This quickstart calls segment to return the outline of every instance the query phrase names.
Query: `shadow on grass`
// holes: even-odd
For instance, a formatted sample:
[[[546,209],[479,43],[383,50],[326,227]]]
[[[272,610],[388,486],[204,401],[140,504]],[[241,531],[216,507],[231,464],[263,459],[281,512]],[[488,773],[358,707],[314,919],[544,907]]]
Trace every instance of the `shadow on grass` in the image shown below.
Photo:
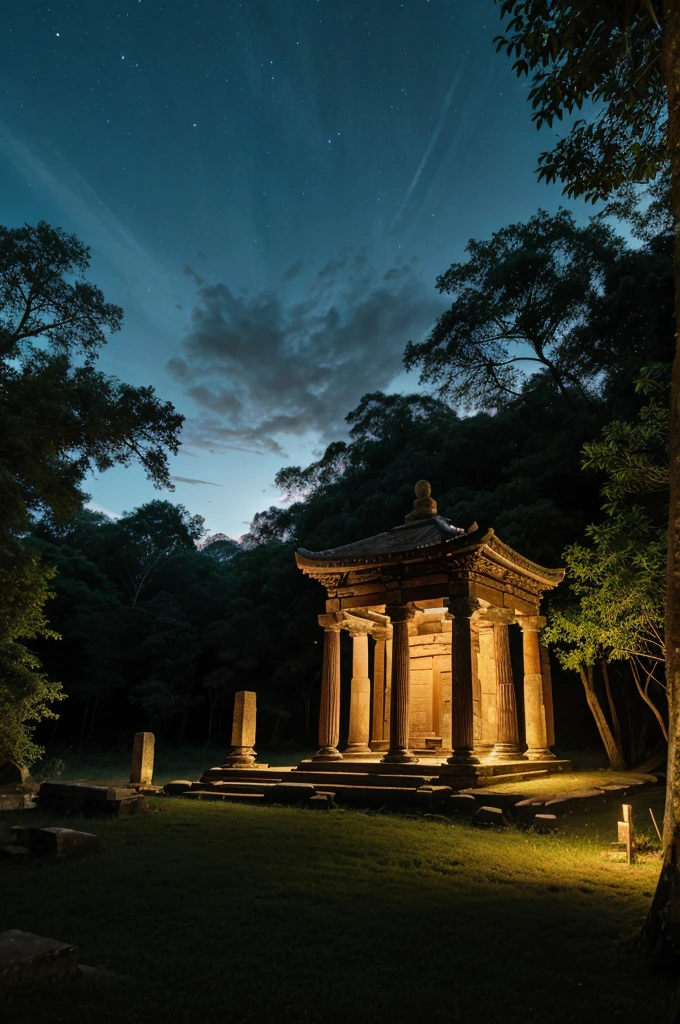
[[[565,1024],[581,1020],[638,1024],[640,1019],[661,1020],[670,994],[621,942],[641,924],[656,878],[656,865],[627,866],[603,861],[595,845],[582,837],[542,836],[517,831],[485,832],[464,824],[386,815],[208,804],[155,800],[153,814],[137,819],[90,823],[103,839],[101,856],[65,865],[40,865],[0,872],[0,926],[21,928],[76,943],[83,961],[134,978],[133,983],[85,982],[40,992],[13,994],[0,1017],[9,1024],[73,1021],[274,1022],[409,1021]],[[21,821],[48,822],[35,812],[24,812]]]

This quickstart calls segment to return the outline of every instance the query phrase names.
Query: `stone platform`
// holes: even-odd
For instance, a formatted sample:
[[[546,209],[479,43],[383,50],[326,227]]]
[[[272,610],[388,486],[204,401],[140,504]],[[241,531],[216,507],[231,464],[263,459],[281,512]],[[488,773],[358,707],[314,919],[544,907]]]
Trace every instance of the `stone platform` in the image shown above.
[[[239,803],[273,798],[275,788],[288,786],[292,796],[305,790],[308,794],[331,793],[343,803],[364,804],[386,803],[393,806],[432,803],[434,790],[442,797],[457,791],[490,786],[502,782],[513,782],[551,773],[571,772],[571,762],[565,760],[485,762],[475,765],[450,765],[438,758],[422,758],[417,763],[385,764],[377,758],[373,760],[304,761],[292,768],[226,767],[210,768],[204,772],[199,783],[194,783],[184,795],[194,798],[231,799]]]

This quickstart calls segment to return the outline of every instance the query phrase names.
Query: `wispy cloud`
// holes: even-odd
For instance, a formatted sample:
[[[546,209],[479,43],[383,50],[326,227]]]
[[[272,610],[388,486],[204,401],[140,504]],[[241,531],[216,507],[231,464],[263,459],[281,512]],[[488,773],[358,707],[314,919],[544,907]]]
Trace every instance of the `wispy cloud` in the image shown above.
[[[174,481],[195,485],[205,485],[217,487],[223,487],[223,485],[215,482],[181,476],[172,475],[171,478]]]
[[[344,431],[344,418],[365,392],[387,387],[401,371],[404,345],[411,338],[421,336],[442,308],[440,298],[419,276],[414,262],[401,264],[378,276],[362,252],[345,252],[320,270],[303,301],[287,303],[279,292],[235,293],[224,283],[209,284],[197,277],[198,301],[192,315],[192,329],[167,367],[203,412],[185,423],[185,437],[191,445],[212,450],[243,445],[282,454],[284,438],[314,433],[324,441]]]

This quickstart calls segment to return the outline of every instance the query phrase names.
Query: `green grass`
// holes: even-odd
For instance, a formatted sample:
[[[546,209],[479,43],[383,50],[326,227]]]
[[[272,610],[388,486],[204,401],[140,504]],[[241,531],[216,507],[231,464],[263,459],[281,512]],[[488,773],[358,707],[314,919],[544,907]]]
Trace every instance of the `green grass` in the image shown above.
[[[115,786],[129,782],[131,762],[131,747],[129,751],[118,751],[111,753],[87,753],[82,755],[70,750],[57,750],[54,756],[59,757],[66,764],[61,779],[67,781],[105,782]],[[156,750],[154,772],[154,783],[160,785],[176,779],[198,780],[206,769],[221,764],[229,748],[215,749],[185,747],[174,750],[161,748]],[[295,765],[301,760],[315,752],[308,749],[286,748],[273,751],[258,751],[258,761],[274,767]],[[40,763],[34,768],[40,771]]]
[[[139,818],[74,824],[97,831],[104,847],[100,856],[64,865],[39,864],[0,871],[0,928],[20,928],[77,944],[83,961],[133,978],[132,983],[84,980],[54,989],[14,994],[0,1010],[2,1024],[157,1022],[177,1024],[396,1022],[458,1022],[563,1024],[580,1021],[632,1024],[663,1019],[670,993],[623,941],[640,927],[656,881],[658,862],[629,867],[602,859],[600,832],[614,838],[618,804],[601,809],[593,838],[571,818],[562,833],[546,836],[515,830],[488,833],[463,822],[338,810],[328,813],[293,808],[206,804],[156,798],[152,814]],[[35,812],[22,812],[21,823],[58,823]]]

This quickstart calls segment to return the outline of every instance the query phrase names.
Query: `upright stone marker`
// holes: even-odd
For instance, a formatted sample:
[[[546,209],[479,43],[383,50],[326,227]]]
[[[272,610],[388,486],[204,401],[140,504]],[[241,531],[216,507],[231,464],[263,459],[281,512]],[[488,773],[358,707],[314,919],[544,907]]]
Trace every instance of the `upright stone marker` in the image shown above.
[[[141,732],[134,735],[134,740],[130,781],[132,784],[148,785],[152,784],[154,764],[154,754],[155,738],[152,732]]]
[[[238,691],[235,696],[235,701],[231,741],[232,749],[225,761],[224,767],[240,767],[252,765],[256,760],[254,746],[256,735],[256,693],[251,691]]]
[[[625,844],[627,863],[632,865],[635,861],[635,838],[633,820],[632,805],[624,804],[622,806],[624,820],[618,822],[618,843]]]

